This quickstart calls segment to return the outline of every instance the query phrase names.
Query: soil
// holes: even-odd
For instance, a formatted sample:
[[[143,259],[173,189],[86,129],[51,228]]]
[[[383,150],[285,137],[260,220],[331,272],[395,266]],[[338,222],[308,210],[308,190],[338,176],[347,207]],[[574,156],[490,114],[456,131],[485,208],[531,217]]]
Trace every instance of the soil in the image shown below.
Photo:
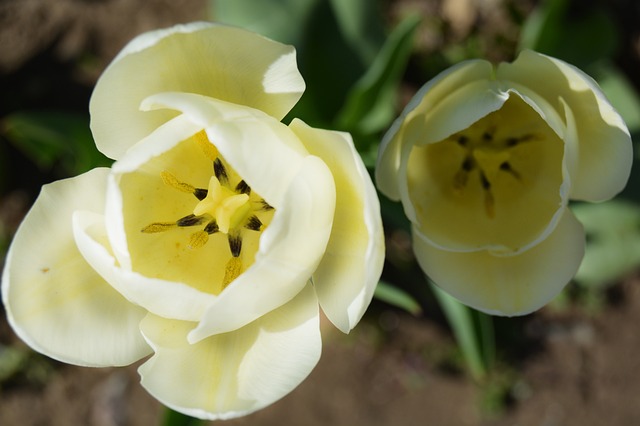
[[[427,304],[424,316],[414,317],[376,300],[362,322],[350,335],[342,335],[325,320],[322,325],[324,346],[322,360],[304,383],[276,404],[244,418],[219,423],[231,426],[302,425],[358,425],[383,426],[391,425],[566,426],[626,426],[640,424],[640,335],[634,327],[640,323],[640,278],[633,274],[610,288],[606,302],[596,313],[574,304],[559,310],[551,306],[524,318],[496,319],[497,359],[493,372],[483,383],[476,383],[467,374],[451,334],[436,306]],[[0,104],[0,114],[32,107],[86,107],[86,100],[99,72],[131,37],[146,30],[205,18],[206,0],[141,1],[115,0],[0,0],[0,88],[5,95]],[[139,386],[135,365],[126,368],[94,369],[64,365],[33,353],[14,335],[0,311],[0,366],[14,359],[20,367],[6,377],[0,368],[0,426],[60,425],[130,426],[159,424],[163,408]],[[0,233],[14,230],[41,183],[56,177],[36,169],[12,147],[4,145],[0,153],[11,157],[16,179],[0,186]],[[422,1],[425,13],[434,13],[441,9],[449,16],[452,40],[464,38],[475,18],[454,11],[467,1]],[[42,96],[25,89],[43,68],[64,76],[46,84],[63,86],[66,90],[63,95],[51,87]],[[638,51],[621,62],[629,70],[638,70]],[[425,33],[419,42],[422,49],[436,49],[434,38]],[[388,10],[391,16],[407,4],[417,1],[396,1]],[[638,31],[630,33],[629,49],[637,49]],[[390,248],[405,244],[395,236],[387,242]],[[513,28],[505,24],[505,37],[514,39]],[[511,2],[527,10],[533,2]],[[415,266],[408,275],[417,276]],[[496,25],[489,31],[494,38]]]

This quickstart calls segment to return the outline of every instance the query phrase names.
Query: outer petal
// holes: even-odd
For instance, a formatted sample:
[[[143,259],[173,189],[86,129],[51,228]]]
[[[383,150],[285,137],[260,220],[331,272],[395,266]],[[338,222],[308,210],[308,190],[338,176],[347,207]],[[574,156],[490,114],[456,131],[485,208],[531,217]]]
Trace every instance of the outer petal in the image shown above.
[[[138,108],[142,100],[153,94],[168,91],[180,91],[196,93],[260,109],[280,119],[295,105],[304,90],[304,82],[297,69],[294,49],[239,28],[200,22],[147,33],[133,40],[115,59],[105,71],[97,83],[90,102],[91,127],[99,149],[109,157],[119,159],[128,148],[175,115],[169,111],[140,112]]]
[[[434,281],[438,286],[464,303],[484,312],[499,315],[523,315],[537,310],[556,296],[575,274],[583,257],[585,244],[583,228],[568,208],[555,230],[541,243],[520,255],[499,257],[484,251],[469,253],[459,253],[440,250],[430,245],[414,235],[414,249],[420,266]]]
[[[611,105],[595,82],[587,75],[580,70],[560,60],[531,51],[523,51],[513,63],[499,65],[496,76],[508,85],[510,81],[533,89],[555,107],[559,114],[566,117],[567,124],[572,125],[571,120],[578,124],[576,137],[570,148],[575,152],[571,155],[577,157],[570,171],[572,185],[570,198],[591,201],[601,201],[612,197],[623,189],[628,179],[633,158],[631,139],[627,128],[620,116]]]
[[[335,187],[330,172],[325,164],[318,157],[308,156],[286,192],[282,205],[276,210],[271,223],[264,231],[260,241],[260,245],[253,264],[224,290],[208,308],[197,328],[189,334],[189,342],[196,342],[214,334],[228,332],[240,328],[284,304],[297,295],[304,287],[318,266],[325,251],[330,234],[335,206]]]
[[[384,260],[384,238],[378,198],[371,179],[354,146],[349,134],[311,128],[299,120],[294,120],[290,126],[300,139],[310,153],[319,157],[329,166],[336,184],[336,207],[331,236],[324,256],[318,268],[313,275],[313,280],[318,297],[323,310],[329,319],[341,330],[346,333],[358,323],[372,299],[374,290],[382,271]]]
[[[383,138],[379,151],[378,160],[376,166],[376,183],[381,192],[391,199],[396,201],[400,199],[398,187],[404,178],[398,174],[403,146],[403,125],[405,121],[416,115],[425,113],[436,106],[453,92],[463,86],[475,81],[492,79],[493,68],[489,62],[481,60],[472,60],[463,62],[442,72],[428,82],[417,92],[398,118],[394,122]]]
[[[8,256],[3,275],[2,294],[10,323],[21,338],[36,350],[61,361],[88,366],[108,366],[129,364],[149,354],[150,350],[141,335],[138,326],[146,311],[130,303],[103,280],[81,256],[73,239],[71,215],[75,209],[89,209],[99,211],[103,208],[108,169],[95,169],[80,176],[46,185],[16,234]]]
[[[273,403],[294,389],[310,372],[320,357],[321,343],[317,302],[312,287],[308,285],[298,296],[280,308],[233,332],[213,336],[192,345],[187,343],[186,336],[193,324],[149,315],[143,322],[141,328],[156,354],[139,369],[142,379],[142,384],[153,396],[174,409],[195,417],[210,419],[227,419],[244,415]]]

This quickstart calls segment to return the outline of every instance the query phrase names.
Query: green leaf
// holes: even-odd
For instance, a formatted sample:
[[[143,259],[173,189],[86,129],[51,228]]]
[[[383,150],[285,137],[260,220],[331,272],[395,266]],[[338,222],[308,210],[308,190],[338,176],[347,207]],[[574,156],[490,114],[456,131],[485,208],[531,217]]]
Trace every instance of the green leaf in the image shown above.
[[[210,7],[212,19],[219,22],[235,25],[263,35],[279,42],[300,46],[304,39],[307,26],[314,8],[319,4],[321,0],[211,0]]]
[[[596,204],[579,204],[572,206],[572,211],[584,226],[587,237],[587,245],[584,259],[575,277],[578,284],[588,287],[598,287],[602,288],[613,283],[616,279],[640,265],[640,206],[627,202],[614,200],[608,202]]]
[[[562,59],[581,68],[585,68],[595,61],[613,56],[619,43],[616,25],[608,9],[597,3],[584,4],[562,0],[546,0],[534,11],[523,25],[520,42],[520,49],[527,48]]]
[[[611,62],[606,61],[590,70],[611,103],[621,115],[632,134],[640,131],[640,98],[637,91],[625,75]]]
[[[381,23],[379,6],[379,2],[373,2],[370,0],[330,0],[335,15],[341,32],[345,40],[360,57],[363,64],[371,64],[381,46],[383,45],[385,37]]]
[[[388,127],[396,114],[396,103],[398,88],[412,50],[414,33],[420,21],[420,16],[410,16],[400,23],[391,34],[371,66],[349,93],[344,106],[338,115],[337,122],[338,127],[350,131],[366,135],[375,133]],[[358,147],[361,151],[365,147]]]
[[[417,316],[422,313],[422,309],[419,303],[410,295],[404,291],[384,281],[380,281],[377,286],[374,295],[375,298]]]
[[[103,156],[96,148],[92,138],[88,123],[88,117],[82,114],[53,111],[26,111],[11,114],[5,117],[0,123],[0,130],[5,137],[28,157],[40,168],[44,170],[51,170],[55,166],[59,165],[67,175],[78,174],[95,167],[110,164],[110,160]]]
[[[483,356],[483,341],[492,358],[494,349],[493,336],[493,328],[490,322],[488,325],[485,321],[490,321],[490,318],[484,318],[485,324],[479,324],[478,330],[474,323],[473,310],[461,303],[432,283],[431,287],[450,326],[470,372],[472,376],[475,380],[480,381],[486,377],[487,371],[486,359],[490,357]]]

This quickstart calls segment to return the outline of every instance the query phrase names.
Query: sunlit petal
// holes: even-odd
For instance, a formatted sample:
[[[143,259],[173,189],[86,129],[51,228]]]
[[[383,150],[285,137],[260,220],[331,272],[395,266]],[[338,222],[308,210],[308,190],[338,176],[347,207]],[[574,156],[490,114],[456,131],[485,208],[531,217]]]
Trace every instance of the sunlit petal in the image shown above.
[[[585,241],[583,228],[568,208],[554,231],[546,239],[536,246],[516,256],[496,256],[487,251],[462,253],[440,250],[414,235],[414,250],[421,267],[438,286],[464,303],[479,310],[492,314],[513,316],[527,314],[538,309],[555,297],[576,273],[584,254]]]
[[[55,359],[75,364],[95,366],[128,365],[151,352],[141,335],[138,326],[146,311],[130,303],[100,277],[85,260],[76,247],[72,230],[72,213],[78,209],[99,211],[103,208],[108,169],[96,169],[80,176],[46,185],[17,232],[7,258],[2,281],[2,296],[9,320],[17,334],[33,348]]]
[[[312,288],[308,285],[293,300],[242,328],[232,332],[209,337],[194,344],[187,343],[187,335],[194,324],[188,322],[170,321],[150,314],[143,322],[141,328],[156,354],[139,369],[143,385],[151,394],[170,407],[195,417],[211,419],[227,419],[247,414],[274,402],[290,392],[308,375],[319,359],[321,347],[317,301]]]
[[[378,199],[370,177],[348,134],[311,128],[299,120],[294,120],[290,126],[311,154],[319,157],[328,165],[336,184],[336,207],[331,236],[325,253],[320,264],[313,275],[313,281],[322,309],[330,320],[343,332],[348,332],[357,324],[368,306],[381,273],[384,261],[384,240]]]
[[[197,93],[226,101],[254,107],[280,119],[290,110],[300,97],[304,89],[304,82],[297,69],[294,49],[239,28],[199,22],[147,33],[132,41],[116,58],[104,72],[96,85],[90,102],[91,126],[98,148],[110,158],[119,159],[126,150],[177,114],[167,110],[148,112],[139,111],[140,102],[152,94],[170,91]]]

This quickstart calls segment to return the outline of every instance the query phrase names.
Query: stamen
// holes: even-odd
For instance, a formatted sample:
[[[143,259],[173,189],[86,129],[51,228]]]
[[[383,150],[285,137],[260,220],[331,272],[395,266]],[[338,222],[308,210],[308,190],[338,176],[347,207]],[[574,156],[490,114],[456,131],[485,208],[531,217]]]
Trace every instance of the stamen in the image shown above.
[[[469,139],[467,136],[461,135],[457,138],[457,142],[460,146],[465,147],[468,145]]]
[[[176,225],[180,227],[188,227],[192,226],[199,225],[205,222],[206,218],[203,216],[197,216],[193,214],[191,214],[179,219],[176,221]]]
[[[225,288],[233,281],[239,276],[242,270],[242,260],[238,257],[232,257],[227,263],[225,270],[225,274],[223,280],[223,289]]]
[[[236,192],[241,194],[245,194],[249,195],[251,193],[251,189],[247,183],[243,180],[241,180],[237,185],[235,189]]]
[[[495,217],[495,200],[493,195],[491,191],[491,184],[484,173],[485,172],[480,172],[481,185],[484,190],[484,199],[485,211],[488,217],[492,219]]]
[[[141,230],[141,232],[146,233],[157,233],[166,231],[175,227],[177,223],[169,222],[159,222],[157,223],[153,223],[145,227]]]
[[[223,164],[219,158],[216,158],[213,164],[214,169],[214,173],[219,182],[224,185],[229,183],[228,182],[228,177],[225,166]]]
[[[480,174],[481,184],[483,189],[487,191],[491,189],[491,184],[487,178],[484,172],[481,172]]]
[[[182,192],[188,193],[192,193],[195,197],[201,200],[205,198],[207,194],[207,189],[197,188],[187,183],[179,181],[176,177],[167,171],[163,171],[160,175],[162,180],[165,184],[174,188]]]
[[[216,220],[211,220],[204,229],[205,232],[207,232],[207,234],[213,234],[219,231],[219,228],[217,223]]]
[[[506,161],[501,164],[500,163],[499,169],[512,175],[515,179],[520,180],[521,180],[521,176],[520,173],[513,169],[509,162]]]
[[[240,255],[242,247],[242,239],[239,233],[233,232],[235,233],[229,233],[228,236],[229,247],[232,255],[233,257],[237,257]]]
[[[166,171],[162,171],[160,174],[162,180],[165,184],[174,188],[182,192],[191,193],[195,192],[196,188],[189,184],[179,181],[175,176],[170,173]]]
[[[261,210],[266,211],[273,210],[274,208],[263,199],[260,200],[261,206]]]
[[[206,157],[210,159],[211,161],[215,161],[219,156],[219,152],[215,146],[210,142],[204,130],[202,130],[193,136]]]
[[[205,199],[208,193],[208,190],[206,189],[198,188],[197,187],[193,193],[196,198],[201,201],[201,200]]]
[[[258,217],[254,215],[252,215],[248,220],[247,224],[245,226],[247,229],[255,231],[260,231],[262,227],[262,223]]]
[[[209,234],[206,232],[201,230],[191,234],[190,239],[188,246],[189,249],[197,249],[202,247],[207,243],[209,238]]]

